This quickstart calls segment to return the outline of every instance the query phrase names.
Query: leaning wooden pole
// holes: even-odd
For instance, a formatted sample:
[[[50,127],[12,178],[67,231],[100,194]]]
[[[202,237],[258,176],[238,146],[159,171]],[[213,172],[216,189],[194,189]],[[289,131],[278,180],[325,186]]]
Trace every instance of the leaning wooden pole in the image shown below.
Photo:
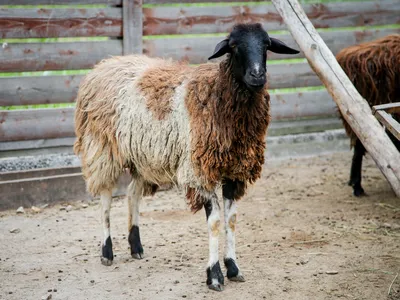
[[[312,24],[309,20],[301,6],[297,0],[272,0],[273,3],[285,22],[292,35],[305,55],[309,63],[324,84],[338,106],[344,117],[363,144],[392,187],[397,196],[400,197],[400,154],[373,115],[370,108],[367,103],[358,92],[340,66],[337,62],[335,57],[319,35]]]

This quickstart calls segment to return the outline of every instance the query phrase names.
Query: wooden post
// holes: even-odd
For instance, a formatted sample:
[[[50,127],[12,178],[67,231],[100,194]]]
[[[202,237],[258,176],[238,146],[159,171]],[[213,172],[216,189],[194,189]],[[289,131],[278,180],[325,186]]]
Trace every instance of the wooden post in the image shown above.
[[[338,106],[344,117],[363,144],[377,165],[389,182],[397,196],[400,197],[400,154],[373,115],[368,104],[361,96],[341,68],[336,59],[317,32],[297,0],[272,0],[273,3],[285,22],[292,35],[305,55],[309,63],[324,84]]]
[[[123,55],[134,54],[142,54],[143,46],[142,39],[143,35],[142,0],[123,0]]]

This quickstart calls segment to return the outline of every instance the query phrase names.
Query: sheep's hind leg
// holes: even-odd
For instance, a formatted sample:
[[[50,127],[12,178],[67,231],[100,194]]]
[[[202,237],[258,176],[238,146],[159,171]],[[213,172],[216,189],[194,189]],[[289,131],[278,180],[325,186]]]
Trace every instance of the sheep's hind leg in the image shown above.
[[[214,193],[205,203],[204,206],[207,218],[209,237],[209,260],[207,270],[207,284],[210,289],[217,291],[223,291],[224,279],[219,262],[218,255],[218,242],[220,230],[220,209],[217,197]]]
[[[143,259],[143,248],[141,242],[139,228],[139,208],[141,199],[143,194],[144,184],[143,180],[141,178],[135,177],[132,181],[128,187],[127,195],[128,205],[128,224],[129,236],[128,240],[130,245],[132,257],[136,259]]]
[[[227,270],[227,276],[229,280],[234,281],[244,282],[245,281],[244,277],[241,273],[236,261],[235,238],[235,230],[236,226],[237,214],[236,202],[234,199],[234,192],[236,188],[236,183],[231,180],[226,180],[223,186],[224,215],[226,237],[226,241],[224,263]]]
[[[111,190],[103,190],[100,194],[102,223],[104,238],[102,245],[102,255],[101,260],[102,264],[108,266],[112,265],[113,257],[112,242],[110,234],[110,213],[112,197],[112,193]]]
[[[357,139],[356,143],[354,147],[354,152],[352,161],[350,178],[349,185],[353,187],[353,194],[358,197],[364,195],[365,195],[364,189],[363,189],[361,185],[362,171],[362,163],[363,157],[366,151],[360,140]]]

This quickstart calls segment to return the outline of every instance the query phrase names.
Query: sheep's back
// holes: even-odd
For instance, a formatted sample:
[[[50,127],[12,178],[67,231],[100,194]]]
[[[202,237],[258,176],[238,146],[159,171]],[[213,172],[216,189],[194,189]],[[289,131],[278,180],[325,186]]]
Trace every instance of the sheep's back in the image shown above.
[[[348,47],[340,51],[336,57],[338,62],[360,94],[368,103],[371,107],[376,105],[396,102],[400,101],[400,35],[390,35],[383,38],[361,44]],[[357,137],[349,125],[340,113],[347,135],[350,137],[352,147],[356,143]],[[399,119],[399,116],[394,117]]]

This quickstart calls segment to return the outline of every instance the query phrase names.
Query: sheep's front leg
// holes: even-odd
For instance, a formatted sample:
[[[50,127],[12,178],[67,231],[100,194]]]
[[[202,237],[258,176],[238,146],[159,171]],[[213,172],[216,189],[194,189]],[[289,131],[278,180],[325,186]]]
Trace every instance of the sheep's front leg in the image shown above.
[[[236,201],[232,198],[234,198],[234,193],[236,186],[235,181],[227,180],[223,187],[224,212],[224,216],[226,237],[226,241],[224,263],[227,270],[227,276],[229,280],[242,282],[246,280],[241,273],[236,261],[235,238],[235,233],[237,217],[237,212]]]
[[[100,194],[102,223],[104,238],[102,244],[102,255],[101,260],[102,264],[108,266],[112,265],[113,258],[112,241],[110,235],[110,213],[112,197],[112,193],[111,190],[103,190]]]
[[[204,206],[207,218],[209,237],[209,260],[207,270],[207,284],[210,289],[218,291],[223,291],[224,279],[219,262],[218,253],[218,242],[220,230],[220,209],[217,197],[218,196],[214,195],[205,202]]]

